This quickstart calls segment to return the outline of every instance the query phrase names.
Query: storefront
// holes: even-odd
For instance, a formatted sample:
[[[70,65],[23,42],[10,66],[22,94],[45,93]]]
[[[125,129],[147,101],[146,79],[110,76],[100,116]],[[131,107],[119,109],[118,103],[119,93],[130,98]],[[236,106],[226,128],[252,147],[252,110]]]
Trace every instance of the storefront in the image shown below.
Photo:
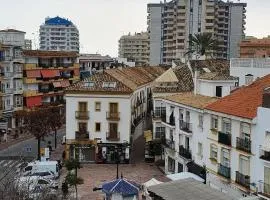
[[[84,145],[80,144],[82,145],[70,145],[70,159],[75,159],[75,158],[79,160],[79,162],[95,162],[95,153],[96,149],[95,145],[88,144]]]
[[[98,145],[97,143],[96,156],[96,162],[99,163],[116,163],[118,162],[123,164],[125,163],[129,163],[130,157],[130,145],[128,144],[119,144],[103,143],[99,143]]]

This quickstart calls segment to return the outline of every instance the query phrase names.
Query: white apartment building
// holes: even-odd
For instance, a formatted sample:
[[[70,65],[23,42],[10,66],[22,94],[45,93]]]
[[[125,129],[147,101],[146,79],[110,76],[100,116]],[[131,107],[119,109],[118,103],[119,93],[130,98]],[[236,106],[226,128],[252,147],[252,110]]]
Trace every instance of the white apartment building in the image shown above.
[[[102,73],[98,73],[87,78],[80,82],[74,84],[66,89],[66,119],[67,123],[66,142],[66,151],[67,159],[76,157],[82,162],[115,163],[119,158],[121,163],[128,163],[130,158],[130,143],[134,134],[134,129],[144,117],[148,113],[150,113],[151,105],[151,82],[165,71],[162,67],[133,67],[133,68],[113,69],[106,70]]]
[[[3,113],[3,117],[8,123],[8,128],[15,128],[15,122],[12,118],[14,111],[23,109],[23,63],[22,50],[24,47],[25,36],[25,32],[20,31],[12,29],[0,30],[0,64],[2,77],[1,84],[1,90],[2,94],[1,101]]]
[[[219,46],[220,50],[215,52],[214,53],[214,57],[225,59],[239,57],[239,49],[238,44],[244,35],[245,26],[245,3],[239,3],[225,2],[217,0],[173,0],[168,2],[153,4],[148,4],[148,29],[150,41],[150,64],[166,64],[171,65],[172,61],[184,57],[190,48],[189,41],[190,34],[191,35],[207,32],[212,33],[213,37],[223,42]]]
[[[79,52],[80,45],[79,42],[79,32],[77,28],[71,21],[67,19],[61,18],[57,16],[58,17],[50,18],[49,17],[45,19],[45,23],[40,26],[39,33],[40,44],[39,45],[40,50],[55,50],[70,51],[74,51]]]
[[[118,56],[121,58],[127,58],[129,62],[130,61],[131,61],[135,62],[137,66],[145,65],[149,63],[149,36],[147,32],[143,32],[139,33],[136,33],[133,35],[130,34],[121,36],[119,40],[119,49]]]
[[[247,85],[253,82],[254,81],[258,78],[265,76],[265,75],[270,74],[270,59],[268,58],[232,58],[230,61],[230,75],[233,76],[238,77],[239,81],[239,86]]]

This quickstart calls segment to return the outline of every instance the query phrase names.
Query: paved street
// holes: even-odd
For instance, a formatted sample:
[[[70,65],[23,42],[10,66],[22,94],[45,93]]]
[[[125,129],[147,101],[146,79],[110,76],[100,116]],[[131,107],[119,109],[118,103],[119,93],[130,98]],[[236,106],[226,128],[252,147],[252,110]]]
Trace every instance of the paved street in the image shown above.
[[[6,148],[0,151],[0,157],[3,156],[15,156],[32,157],[36,157],[37,155],[37,140],[33,138],[26,140],[13,145]],[[44,147],[46,147],[48,143],[48,141],[51,141],[51,144],[54,150],[54,134],[50,134],[52,135],[45,137],[45,140],[41,142],[41,148]],[[58,145],[61,145],[61,141],[63,136],[65,133],[65,129],[63,128],[64,129],[60,129],[57,134],[57,139]]]

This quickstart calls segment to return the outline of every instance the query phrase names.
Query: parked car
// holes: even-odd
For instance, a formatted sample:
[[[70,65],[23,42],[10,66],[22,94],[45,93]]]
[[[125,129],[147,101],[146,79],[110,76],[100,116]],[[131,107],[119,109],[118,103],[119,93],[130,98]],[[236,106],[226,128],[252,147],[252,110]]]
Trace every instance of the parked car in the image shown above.
[[[31,176],[41,177],[47,179],[53,180],[57,178],[55,174],[53,173],[55,172],[49,171],[45,171],[41,172],[35,172],[30,175]]]
[[[60,175],[60,167],[58,161],[37,161],[29,163],[28,164],[23,170],[22,174],[26,176],[30,175],[37,172],[50,172],[50,171],[54,173],[55,178],[58,178]]]

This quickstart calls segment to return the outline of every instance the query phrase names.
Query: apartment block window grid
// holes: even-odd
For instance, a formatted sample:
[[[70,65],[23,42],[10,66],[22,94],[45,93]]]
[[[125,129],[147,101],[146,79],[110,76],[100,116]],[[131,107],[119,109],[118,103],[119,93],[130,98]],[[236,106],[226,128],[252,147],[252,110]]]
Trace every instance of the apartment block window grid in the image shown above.
[[[215,160],[217,163],[218,157],[218,148],[215,144],[211,144],[210,147],[210,158]]]
[[[224,133],[229,134],[231,133],[231,121],[229,119],[225,118],[223,118],[222,121],[222,129]]]
[[[218,130],[218,117],[216,116],[212,116],[211,121],[211,128],[214,129]]]

